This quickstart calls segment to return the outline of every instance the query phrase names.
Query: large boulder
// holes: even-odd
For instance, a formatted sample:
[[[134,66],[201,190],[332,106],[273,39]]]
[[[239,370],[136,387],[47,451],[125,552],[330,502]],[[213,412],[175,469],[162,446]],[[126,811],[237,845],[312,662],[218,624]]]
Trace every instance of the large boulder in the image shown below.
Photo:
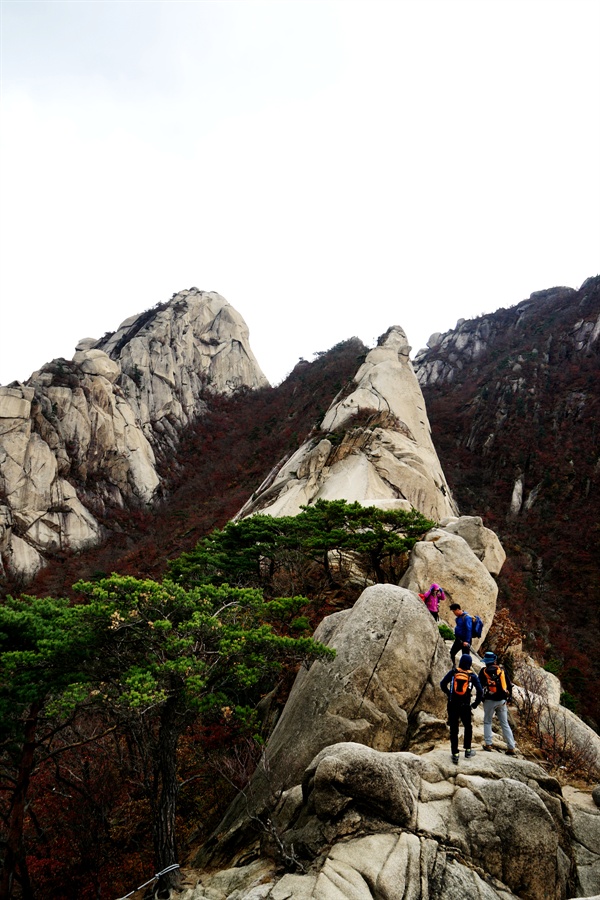
[[[448,533],[457,534],[466,541],[474,553],[492,575],[497,576],[500,572],[506,558],[506,554],[498,538],[494,532],[484,526],[481,517],[475,516],[461,516],[461,517],[442,520],[440,524]]]
[[[334,401],[324,417],[319,433],[307,441],[249,501],[240,512],[240,516],[260,512],[275,516],[296,515],[301,507],[319,499],[357,501],[365,505],[382,501],[397,501],[403,509],[413,507],[435,521],[456,516],[457,511],[433,444],[423,397],[409,358],[410,348],[403,330],[395,325],[380,338],[378,346],[370,352],[354,378],[352,389]]]
[[[107,354],[100,350],[96,349],[88,349],[86,350],[78,350],[74,355],[73,360],[81,369],[85,373],[91,375],[99,375],[111,382],[115,382],[121,374],[121,368],[118,362],[111,359]]]
[[[572,843],[577,865],[577,893],[583,896],[590,897],[600,891],[600,812],[589,795],[564,790],[568,797],[568,808],[571,819],[572,837]]]
[[[308,670],[300,670],[284,710],[270,738],[263,758],[246,793],[230,809],[218,830],[220,834],[229,833],[229,843],[238,842],[238,830],[246,820],[249,804],[256,811],[267,808],[276,794],[300,782],[308,765],[325,746],[342,741],[352,741],[383,751],[396,751],[411,745],[411,739],[422,744],[422,730],[437,725],[445,733],[446,700],[438,684],[450,667],[450,661],[436,624],[422,602],[410,591],[388,584],[368,587],[352,608],[326,617],[315,633],[315,638],[336,650],[334,660],[315,661]]]
[[[482,637],[473,641],[474,650],[479,647],[491,625],[495,613],[498,590],[496,583],[486,567],[475,554],[464,538],[440,528],[429,531],[423,540],[413,547],[408,568],[401,581],[402,586],[416,592],[423,592],[433,582],[442,585],[447,599],[440,605],[440,616],[453,627],[455,620],[450,608],[450,604],[457,603],[472,616],[479,615],[484,623]]]
[[[447,651],[432,617],[414,593],[392,585],[374,585],[364,591],[352,609],[334,614],[323,621],[315,633],[315,638],[336,650],[335,660],[314,662],[308,670],[302,670],[297,677],[284,711],[269,742],[266,758],[271,785],[277,789],[284,789],[300,781],[306,766],[323,747],[339,741],[352,740],[380,750],[393,751],[409,746],[411,727],[415,727],[420,711],[439,717],[445,715],[445,700],[438,683],[450,667]],[[292,759],[289,753],[289,746],[295,747]]]
[[[467,896],[492,900],[564,898],[570,894],[575,870],[568,811],[558,783],[533,763],[494,755],[471,759],[459,767],[450,762],[448,753],[437,750],[419,756],[406,752],[381,752],[357,743],[345,742],[323,748],[306,769],[301,790],[285,793],[267,821],[263,821],[261,883],[257,883],[258,863],[238,867],[235,893],[220,892],[215,876],[202,877],[199,885],[183,895],[182,900],[198,900],[202,898],[248,900],[252,898],[324,900],[458,900]],[[282,876],[264,864],[270,848],[295,866],[296,872]],[[582,845],[593,839],[593,827],[586,823],[577,832]],[[220,873],[230,886],[232,868]]]
[[[456,848],[464,862],[522,898],[564,897],[571,870],[566,812],[557,783],[547,777],[544,771],[531,763],[499,757],[477,761],[469,760],[462,772],[455,768],[446,754],[437,751],[418,757],[408,753],[383,753],[348,743],[326,748],[312,762],[305,775],[304,805],[294,817],[289,836],[298,848],[310,847],[317,817],[321,826],[344,833],[354,819],[354,832],[362,830],[356,819],[374,817],[380,821],[378,840],[395,825],[409,832],[409,842],[418,863],[421,853],[419,834],[430,838],[429,852],[436,856],[445,845]],[[341,851],[347,867],[365,880],[363,897],[395,897],[391,878],[385,890],[387,864],[362,851],[349,853],[347,845],[338,845],[337,860]],[[424,893],[422,881],[415,897],[438,896],[431,882]],[[402,881],[410,881],[410,868],[404,871]],[[318,877],[328,876],[327,862]],[[340,823],[340,813],[346,813],[346,822]],[[303,831],[310,837],[303,843]],[[395,863],[395,869],[400,863],[405,853]]]

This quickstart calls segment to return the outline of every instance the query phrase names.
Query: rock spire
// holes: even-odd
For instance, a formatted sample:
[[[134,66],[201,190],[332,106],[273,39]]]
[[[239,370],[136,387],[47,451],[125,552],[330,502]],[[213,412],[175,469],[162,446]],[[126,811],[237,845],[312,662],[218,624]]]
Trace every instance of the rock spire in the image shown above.
[[[297,514],[302,506],[321,498],[326,500],[343,499],[362,503],[409,509],[413,507],[434,520],[456,515],[457,510],[432,441],[424,400],[409,358],[410,349],[403,329],[394,325],[380,338],[377,347],[370,351],[354,378],[353,383],[334,400],[318,430],[259,490],[240,512],[240,517],[258,511],[275,516]]]

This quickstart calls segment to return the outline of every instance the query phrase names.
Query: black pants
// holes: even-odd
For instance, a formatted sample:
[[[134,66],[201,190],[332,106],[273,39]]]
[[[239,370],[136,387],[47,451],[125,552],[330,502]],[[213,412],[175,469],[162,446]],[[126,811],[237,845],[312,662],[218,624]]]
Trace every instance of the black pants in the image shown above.
[[[463,646],[464,642],[462,638],[455,638],[454,642],[451,648],[450,653],[451,659],[454,666],[455,664],[455,658],[459,651],[461,656],[466,653],[470,653],[470,645]]]
[[[448,702],[448,713],[450,732],[451,751],[453,755],[458,755],[459,733],[459,724],[462,722],[464,729],[464,749],[467,750],[471,749],[472,733],[472,727],[471,708],[469,702]]]

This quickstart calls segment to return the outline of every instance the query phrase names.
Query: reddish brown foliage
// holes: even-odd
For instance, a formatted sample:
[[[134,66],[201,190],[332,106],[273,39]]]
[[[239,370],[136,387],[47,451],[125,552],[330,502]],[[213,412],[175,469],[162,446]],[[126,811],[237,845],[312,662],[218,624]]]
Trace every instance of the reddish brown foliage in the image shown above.
[[[600,312],[600,279],[593,279],[579,294],[560,294],[529,309],[526,324],[520,324],[519,309],[501,310],[489,317],[495,327],[486,352],[451,383],[424,389],[435,444],[462,514],[483,515],[485,524],[497,532],[509,556],[498,579],[500,604],[507,606],[529,636],[530,646],[543,650],[543,654],[560,658],[564,670],[589,668],[584,659],[600,652],[600,517],[599,422],[600,416],[600,342],[583,351],[574,336],[583,321],[595,322]],[[513,488],[518,476],[524,477],[525,497],[538,486],[537,500],[515,517],[508,516]],[[581,710],[600,723],[600,692],[597,683],[580,692]]]
[[[161,460],[165,500],[152,512],[112,510],[102,519],[108,533],[104,545],[74,556],[58,552],[27,590],[34,595],[69,596],[71,585],[78,579],[113,572],[158,578],[164,574],[167,560],[194,547],[198,540],[216,527],[222,527],[242,506],[282,457],[295,451],[321,419],[334,397],[354,375],[364,357],[365,349],[359,339],[351,339],[324,353],[311,363],[301,361],[281,385],[256,391],[244,389],[229,397],[206,393],[207,412],[182,438],[176,459]],[[4,590],[14,591],[16,585],[7,585]]]

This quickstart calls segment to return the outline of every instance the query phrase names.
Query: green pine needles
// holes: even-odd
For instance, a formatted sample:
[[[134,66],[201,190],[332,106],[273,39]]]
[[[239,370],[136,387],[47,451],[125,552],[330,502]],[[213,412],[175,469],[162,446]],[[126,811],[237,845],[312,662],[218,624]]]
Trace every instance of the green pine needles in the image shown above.
[[[259,514],[211,533],[192,551],[169,563],[169,577],[160,582],[116,574],[99,580],[77,582],[75,604],[59,598],[9,597],[0,606],[0,767],[12,787],[7,808],[5,849],[0,891],[8,895],[17,867],[23,865],[23,835],[29,785],[37,770],[75,747],[86,747],[110,734],[115,744],[138,761],[153,823],[155,865],[161,869],[177,859],[178,750],[183,733],[232,725],[251,735],[258,730],[256,712],[259,701],[298,665],[331,660],[335,651],[308,637],[310,600],[299,591],[282,597],[294,580],[274,577],[292,571],[319,570],[326,585],[334,585],[342,570],[340,562],[349,556],[371,580],[396,582],[406,566],[409,549],[434,524],[417,512],[381,510],[343,501],[319,501],[295,517],[275,518]]]
[[[436,525],[416,510],[386,510],[375,507],[364,507],[356,502],[318,500],[314,505],[302,507],[302,512],[296,516],[274,518],[267,515],[255,515],[237,522],[230,522],[221,530],[216,530],[199,542],[195,549],[170,562],[169,574],[175,582],[189,586],[200,583],[229,583],[260,587],[269,592],[274,575],[279,571],[314,564],[321,567],[329,583],[334,585],[339,575],[340,561],[352,557],[370,581],[397,583],[406,567],[410,550],[423,534]]]

